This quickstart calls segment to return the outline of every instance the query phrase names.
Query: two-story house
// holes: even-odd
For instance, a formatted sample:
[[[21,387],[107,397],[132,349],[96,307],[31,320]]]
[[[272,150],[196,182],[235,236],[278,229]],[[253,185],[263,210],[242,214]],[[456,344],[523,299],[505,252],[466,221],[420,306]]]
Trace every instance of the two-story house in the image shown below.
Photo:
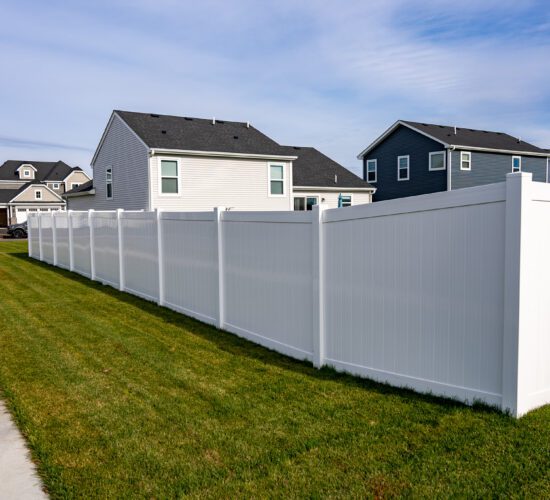
[[[28,212],[56,210],[64,209],[65,203],[62,194],[90,180],[89,176],[78,167],[71,167],[62,161],[52,162],[9,160],[0,166],[0,228],[12,223],[26,221]]]
[[[331,206],[345,206],[370,202],[375,189],[362,179],[313,148],[282,146],[248,123],[123,111],[114,111],[111,116],[92,160],[93,180],[65,194],[70,210],[111,210],[121,208],[128,210],[141,210],[208,211],[217,205],[239,210],[310,210],[314,204],[323,202]]]
[[[475,186],[504,181],[506,173],[523,171],[532,172],[534,181],[549,182],[549,162],[550,152],[504,133],[406,121],[397,121],[357,156],[363,163],[363,178],[378,189],[373,199],[377,201]]]

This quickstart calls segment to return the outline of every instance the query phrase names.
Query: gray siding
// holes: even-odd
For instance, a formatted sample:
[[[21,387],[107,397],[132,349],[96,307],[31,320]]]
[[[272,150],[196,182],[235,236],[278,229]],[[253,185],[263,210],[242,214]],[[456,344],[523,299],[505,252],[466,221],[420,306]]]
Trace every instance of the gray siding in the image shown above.
[[[363,165],[363,178],[366,179],[365,168],[367,159],[377,159],[377,182],[372,185],[378,189],[374,196],[374,201],[378,201],[443,191],[447,189],[447,170],[435,171],[429,171],[429,152],[444,151],[443,145],[406,127],[400,126],[365,157]],[[410,172],[408,181],[397,181],[397,157],[402,155],[410,155]]]
[[[142,143],[117,115],[115,115],[106,135],[93,167],[93,180],[95,195],[69,198],[69,209],[84,210],[92,208],[96,210],[112,210],[120,208],[127,210],[133,210],[148,209],[149,198],[148,163],[148,150]],[[106,199],[105,169],[109,166],[113,168],[113,200]]]
[[[512,171],[512,156],[514,155],[471,151],[471,171],[460,170],[460,151],[452,151],[452,180],[451,178],[452,189],[464,188],[500,182],[504,182],[507,174]],[[546,182],[546,165],[547,159],[543,157],[538,157],[522,156],[522,172],[533,172],[533,180],[539,182]]]

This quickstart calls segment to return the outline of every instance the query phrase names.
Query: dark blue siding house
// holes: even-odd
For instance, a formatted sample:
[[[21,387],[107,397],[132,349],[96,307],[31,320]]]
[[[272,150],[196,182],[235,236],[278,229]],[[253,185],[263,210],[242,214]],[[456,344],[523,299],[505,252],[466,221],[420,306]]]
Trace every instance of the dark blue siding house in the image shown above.
[[[520,171],[532,172],[534,181],[549,182],[550,151],[543,149],[501,132],[494,132],[406,121],[398,121],[387,130],[357,157],[363,161],[363,178],[378,189],[373,198],[377,201],[475,186],[505,181],[506,173]]]

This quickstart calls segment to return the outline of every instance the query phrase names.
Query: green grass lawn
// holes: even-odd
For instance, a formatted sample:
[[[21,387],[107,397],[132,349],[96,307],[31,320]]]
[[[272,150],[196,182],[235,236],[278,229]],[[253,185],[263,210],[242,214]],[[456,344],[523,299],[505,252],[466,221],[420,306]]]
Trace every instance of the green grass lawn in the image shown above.
[[[0,391],[26,437],[48,492],[55,498],[168,498],[188,495],[194,497],[243,497],[488,496],[550,497],[550,406],[538,410],[517,421],[496,411],[481,407],[474,409],[452,402],[397,389],[326,370],[320,371],[153,304],[27,258],[25,242],[0,242]]]

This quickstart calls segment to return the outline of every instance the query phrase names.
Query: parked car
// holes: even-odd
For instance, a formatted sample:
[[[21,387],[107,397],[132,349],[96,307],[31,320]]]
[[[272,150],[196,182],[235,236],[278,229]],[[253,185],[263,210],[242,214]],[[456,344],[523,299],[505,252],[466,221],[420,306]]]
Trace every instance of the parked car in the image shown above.
[[[11,224],[13,225],[8,226],[8,235],[12,236],[14,238],[27,238],[28,231],[27,228],[27,222],[25,221],[26,222],[15,224]]]

